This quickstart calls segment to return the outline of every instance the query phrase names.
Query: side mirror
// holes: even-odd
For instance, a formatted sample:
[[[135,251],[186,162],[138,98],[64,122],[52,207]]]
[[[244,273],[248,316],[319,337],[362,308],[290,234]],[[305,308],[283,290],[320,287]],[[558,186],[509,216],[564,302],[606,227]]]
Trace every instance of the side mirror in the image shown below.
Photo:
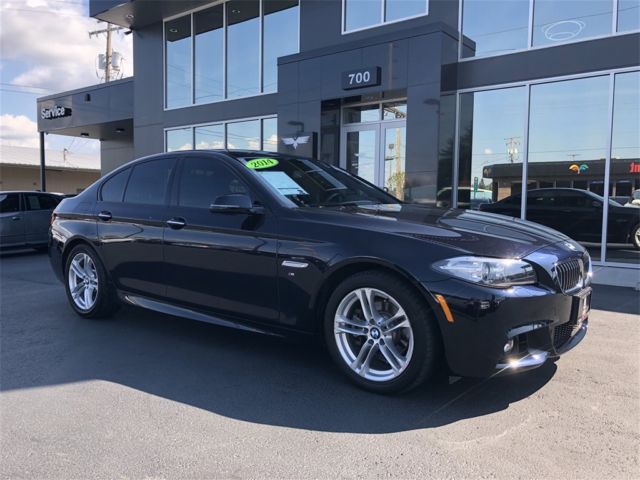
[[[259,206],[254,206],[251,200],[247,195],[241,194],[229,194],[220,196],[215,199],[214,203],[210,205],[209,210],[213,213],[227,213],[254,214],[258,215],[264,213],[264,208]]]

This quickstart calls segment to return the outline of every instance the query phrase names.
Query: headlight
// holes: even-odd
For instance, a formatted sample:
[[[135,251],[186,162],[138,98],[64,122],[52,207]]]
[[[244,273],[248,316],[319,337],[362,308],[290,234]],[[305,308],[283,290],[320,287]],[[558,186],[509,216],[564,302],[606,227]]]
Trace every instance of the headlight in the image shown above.
[[[502,288],[507,288],[516,285],[534,284],[537,280],[535,272],[531,264],[524,261],[512,259],[499,259],[483,257],[463,256],[444,260],[432,264],[436,270],[444,272],[463,280],[491,287]]]

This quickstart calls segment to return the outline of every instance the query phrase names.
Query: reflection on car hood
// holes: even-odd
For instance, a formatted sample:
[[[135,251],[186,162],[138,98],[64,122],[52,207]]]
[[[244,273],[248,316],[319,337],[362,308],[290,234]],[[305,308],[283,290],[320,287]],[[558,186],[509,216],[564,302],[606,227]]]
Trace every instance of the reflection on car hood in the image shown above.
[[[581,251],[584,249],[561,233],[541,225],[501,215],[469,210],[446,209],[415,204],[398,205],[358,206],[326,209],[308,209],[307,212],[331,217],[322,220],[340,223],[349,226],[411,237],[457,249],[462,253],[500,257],[520,258],[544,246],[560,242],[571,243],[569,249]]]

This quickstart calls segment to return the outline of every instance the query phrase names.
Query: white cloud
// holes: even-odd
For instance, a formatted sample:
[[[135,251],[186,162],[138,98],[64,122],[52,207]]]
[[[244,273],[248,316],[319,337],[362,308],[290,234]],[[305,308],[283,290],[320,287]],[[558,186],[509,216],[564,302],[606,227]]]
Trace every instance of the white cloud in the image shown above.
[[[3,69],[3,80],[16,85],[43,88],[54,93],[99,83],[96,73],[97,56],[105,50],[105,39],[103,35],[89,39],[88,31],[102,29],[107,25],[86,16],[80,4],[46,0],[3,0],[0,4],[0,55],[5,62],[10,61],[20,67],[18,71],[5,65]],[[131,37],[116,32],[113,36],[113,49],[123,54],[126,60],[123,69],[125,76],[133,74],[133,57]]]
[[[37,124],[24,115],[19,115],[15,116],[10,114],[0,115],[0,143],[4,145],[27,147],[39,147],[39,138],[37,130]]]

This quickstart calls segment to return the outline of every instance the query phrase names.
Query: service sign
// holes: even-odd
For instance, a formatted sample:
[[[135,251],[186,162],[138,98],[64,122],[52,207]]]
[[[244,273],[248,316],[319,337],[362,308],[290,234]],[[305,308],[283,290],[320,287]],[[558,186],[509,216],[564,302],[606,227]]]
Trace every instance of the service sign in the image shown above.
[[[71,108],[54,105],[56,106],[41,109],[41,119],[46,120],[60,118],[64,117],[71,116],[72,112]]]
[[[381,67],[368,67],[350,71],[343,72],[342,77],[342,89],[347,90],[380,85],[381,81]]]

